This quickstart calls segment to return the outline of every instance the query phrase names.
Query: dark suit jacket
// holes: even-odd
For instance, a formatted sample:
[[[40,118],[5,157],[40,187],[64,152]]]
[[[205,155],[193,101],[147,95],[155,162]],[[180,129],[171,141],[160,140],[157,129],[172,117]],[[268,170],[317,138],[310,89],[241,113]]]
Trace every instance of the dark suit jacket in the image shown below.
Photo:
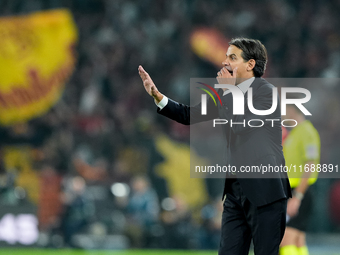
[[[279,99],[277,108],[271,115],[263,116],[255,115],[249,111],[247,100],[248,93],[245,93],[245,115],[233,115],[233,101],[232,94],[230,93],[222,97],[223,92],[220,88],[219,93],[221,97],[223,105],[215,106],[213,100],[208,100],[207,107],[207,115],[201,115],[201,104],[192,107],[181,104],[169,99],[168,103],[161,111],[158,107],[158,113],[170,118],[180,123],[187,125],[218,118],[230,120],[234,122],[241,122],[246,121],[245,127],[242,125],[223,125],[227,149],[227,163],[240,169],[241,166],[258,166],[262,165],[278,166],[285,165],[282,149],[282,140],[281,117],[280,104]],[[268,204],[281,199],[291,197],[291,191],[288,178],[286,173],[280,171],[272,173],[266,178],[261,174],[253,175],[237,173],[238,180],[246,197],[255,205],[260,206]],[[251,85],[253,92],[253,104],[255,109],[260,110],[264,110],[269,109],[272,105],[272,89],[274,86],[261,78],[256,78]],[[259,119],[263,120],[265,124],[261,127],[249,127],[247,123],[252,119]],[[226,178],[222,200],[227,193],[231,192],[231,178]],[[274,121],[274,128],[271,121],[264,121],[267,119],[278,119],[281,121]],[[259,122],[255,122],[251,125],[259,125]]]

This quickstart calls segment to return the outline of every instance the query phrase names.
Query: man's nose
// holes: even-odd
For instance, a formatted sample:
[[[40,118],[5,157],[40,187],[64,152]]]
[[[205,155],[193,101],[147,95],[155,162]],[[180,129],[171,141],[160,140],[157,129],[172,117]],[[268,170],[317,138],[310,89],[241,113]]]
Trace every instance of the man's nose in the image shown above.
[[[223,66],[229,66],[229,62],[226,58],[222,63]]]

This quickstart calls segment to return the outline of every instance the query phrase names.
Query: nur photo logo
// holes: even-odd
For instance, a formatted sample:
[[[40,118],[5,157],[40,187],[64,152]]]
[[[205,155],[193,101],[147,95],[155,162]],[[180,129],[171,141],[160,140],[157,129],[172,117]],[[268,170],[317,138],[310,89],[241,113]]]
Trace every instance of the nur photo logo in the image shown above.
[[[304,88],[286,87],[281,87],[281,114],[286,116],[286,108],[288,104],[293,104],[302,111],[304,115],[308,116],[312,115],[302,104],[309,102],[311,98],[311,94],[310,91]],[[227,89],[231,92],[233,99],[233,115],[244,115],[244,110],[245,100],[244,95],[241,89],[237,86],[225,84],[215,84],[215,88]],[[253,91],[251,87],[247,91],[248,95],[247,100],[248,107],[251,113],[262,116],[272,114],[276,110],[278,103],[278,90],[275,86],[272,91],[272,105],[270,109],[264,110],[258,110],[254,108],[253,99]],[[201,114],[206,116],[207,112],[207,95],[202,93],[201,98]],[[222,107],[222,102],[221,98],[216,90],[211,86],[207,84],[200,82],[196,82],[203,85],[210,89],[216,96]],[[298,93],[306,96],[303,98],[299,98],[291,99],[287,98],[287,93]],[[203,88],[196,87],[204,91],[211,97],[217,107],[216,100],[212,94],[208,90]]]
[[[267,116],[273,114],[276,110],[278,106],[278,88],[274,87],[272,88],[271,101],[271,106],[266,109],[257,109],[254,107],[253,88],[251,87],[244,93],[238,86],[226,84],[215,84],[214,88],[206,83],[196,82],[206,87],[196,87],[207,94],[201,94],[201,115],[207,115],[208,100],[207,96],[208,94],[217,108],[218,102],[222,108],[223,106],[223,97],[215,90],[218,89],[229,90],[232,97],[232,108],[233,110],[232,115],[245,115],[245,100],[247,101],[247,105],[250,112],[260,119],[251,119],[247,120],[247,124],[251,127],[261,127],[264,125],[264,121],[270,121],[274,127],[274,121],[280,121],[280,119],[275,118],[265,119],[261,116]],[[311,94],[310,91],[304,88],[296,87],[282,87],[280,95],[281,109],[281,115],[287,115],[287,105],[294,105],[306,116],[310,116],[312,115],[303,104],[309,102],[311,98]],[[222,119],[213,119],[213,125],[214,127],[219,124],[226,124],[230,122],[230,125],[241,124],[246,125],[246,120],[237,123],[232,120]],[[293,127],[297,125],[297,121],[293,119],[285,119],[281,121],[281,125],[285,127]],[[299,98],[288,98],[288,94],[301,95]],[[294,125],[285,125],[284,122],[294,122]],[[251,125],[255,122],[259,122],[259,125]],[[244,97],[247,92],[247,98]]]

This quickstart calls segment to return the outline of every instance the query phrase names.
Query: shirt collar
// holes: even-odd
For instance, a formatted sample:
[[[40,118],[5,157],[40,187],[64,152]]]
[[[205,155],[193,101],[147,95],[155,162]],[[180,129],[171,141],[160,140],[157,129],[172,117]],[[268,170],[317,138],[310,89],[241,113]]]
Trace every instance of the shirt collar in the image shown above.
[[[244,94],[245,94],[255,79],[255,77],[252,77],[244,81],[237,85],[238,88],[239,86],[239,88],[243,93]],[[224,90],[223,96],[228,95],[226,94],[230,93],[230,90],[226,90],[225,92]]]

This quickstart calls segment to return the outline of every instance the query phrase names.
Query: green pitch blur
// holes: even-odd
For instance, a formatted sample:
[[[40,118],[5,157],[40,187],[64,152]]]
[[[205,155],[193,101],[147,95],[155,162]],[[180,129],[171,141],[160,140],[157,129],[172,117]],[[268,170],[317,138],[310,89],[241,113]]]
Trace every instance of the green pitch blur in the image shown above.
[[[0,255],[180,255],[178,254],[185,255],[216,255],[218,251],[199,251],[177,250],[129,250],[125,251],[109,250],[96,251],[88,250],[81,250],[61,249],[55,250],[57,249],[35,249],[0,249]],[[334,253],[325,251],[321,253],[315,253],[311,252],[310,255],[339,255],[339,253]],[[254,255],[253,252],[250,252],[249,255]]]
[[[0,249],[0,255],[114,255],[155,255],[175,255],[179,254],[188,255],[216,255],[218,251],[193,251],[181,250],[177,251],[157,250],[136,250],[120,251],[112,250],[100,251],[78,250],[73,250],[61,249],[57,250],[45,249]]]

